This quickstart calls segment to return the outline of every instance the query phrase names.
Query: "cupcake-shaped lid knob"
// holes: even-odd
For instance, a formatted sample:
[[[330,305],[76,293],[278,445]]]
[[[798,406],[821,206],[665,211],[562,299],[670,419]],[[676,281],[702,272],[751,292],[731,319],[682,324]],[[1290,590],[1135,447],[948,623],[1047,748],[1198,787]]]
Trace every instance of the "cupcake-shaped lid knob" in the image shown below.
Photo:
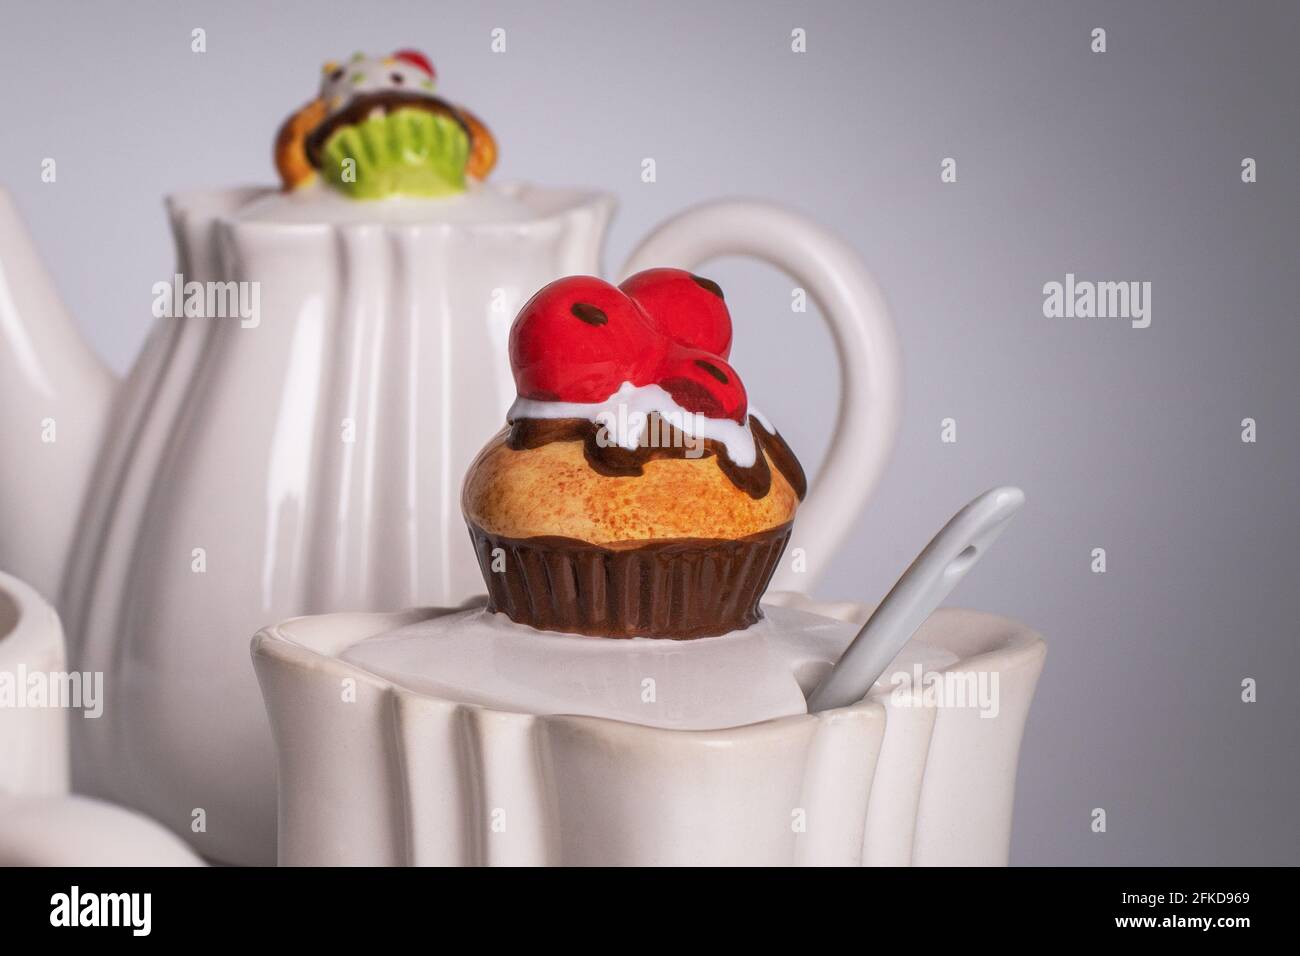
[[[518,394],[504,431],[490,441],[467,474],[462,503],[494,609],[532,627],[611,637],[696,638],[748,627],[761,617],[759,602],[782,553],[806,483],[798,461],[778,433],[750,408],[743,382],[727,360],[732,338],[731,317],[718,284],[682,270],[656,269],[635,275],[618,287],[586,275],[551,282],[524,305],[511,330],[509,348]]]
[[[468,180],[482,180],[496,163],[497,146],[489,131],[472,113],[435,95],[437,73],[429,58],[415,49],[402,49],[388,56],[372,57],[358,52],[347,60],[324,63],[318,96],[285,120],[276,137],[275,160],[286,190],[304,187],[320,178],[345,195],[361,200],[400,195],[435,197],[463,192]]]

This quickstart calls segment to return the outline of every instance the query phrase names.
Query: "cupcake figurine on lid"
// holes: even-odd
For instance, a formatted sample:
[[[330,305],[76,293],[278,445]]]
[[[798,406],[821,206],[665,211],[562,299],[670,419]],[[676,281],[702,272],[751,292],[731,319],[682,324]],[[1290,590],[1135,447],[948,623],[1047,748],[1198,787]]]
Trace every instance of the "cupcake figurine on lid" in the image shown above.
[[[345,647],[338,657],[369,674],[436,697],[515,713],[588,715],[671,730],[728,728],[807,712],[799,675],[846,641],[844,624],[782,607],[759,607],[786,546],[807,483],[795,455],[765,417],[750,408],[743,382],[727,360],[732,340],[731,318],[718,284],[683,270],[662,268],[635,274],[618,287],[592,276],[572,276],[548,283],[521,308],[510,331],[507,347],[518,393],[501,428],[466,471],[460,502],[488,594],[457,609],[443,608]],[[647,699],[645,679],[663,686]]]
[[[490,132],[474,114],[435,95],[437,75],[432,63],[420,51],[405,49],[388,56],[372,57],[356,52],[347,63],[325,62],[318,96],[289,117],[280,128],[275,145],[275,161],[285,190],[298,190],[320,178],[352,199],[374,199],[400,195],[434,197],[464,192],[467,180],[483,180],[496,163],[497,145]]]
[[[665,268],[638,273],[618,287],[588,275],[560,279],[544,287],[523,307],[512,328],[508,347],[518,392],[505,428],[480,453],[466,476],[461,503],[489,593],[488,609],[535,628],[605,637],[700,638],[749,628],[763,615],[758,605],[784,550],[807,483],[796,456],[766,418],[750,407],[741,378],[727,362],[733,334],[723,293],[716,283],[685,271]]]

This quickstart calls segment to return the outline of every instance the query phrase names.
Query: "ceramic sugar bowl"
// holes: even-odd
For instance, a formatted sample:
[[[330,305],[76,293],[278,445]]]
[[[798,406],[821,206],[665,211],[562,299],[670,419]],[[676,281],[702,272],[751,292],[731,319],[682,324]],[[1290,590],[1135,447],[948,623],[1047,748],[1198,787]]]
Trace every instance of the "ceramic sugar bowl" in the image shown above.
[[[857,605],[825,606],[788,592],[763,599],[810,491],[796,455],[771,421],[753,407],[738,371],[729,364],[732,323],[722,290],[705,276],[663,267],[635,274],[617,287],[585,275],[551,282],[524,305],[510,331],[509,352],[517,393],[502,430],[490,438],[465,475],[461,504],[488,595],[461,607],[304,617],[265,629],[253,640],[253,656],[277,746],[280,787],[279,858],[285,864],[920,864],[1005,863],[1019,740],[1045,652],[1039,636],[1006,618],[942,610],[907,644],[870,691],[850,706],[810,714],[807,696],[844,653],[867,609]]]
[[[930,619],[876,690],[858,705],[813,716],[797,712],[802,698],[855,632],[869,608],[855,604],[822,605],[792,593],[775,593],[760,632],[681,645],[646,641],[648,652],[596,663],[563,649],[554,665],[538,662],[552,636],[516,634],[480,619],[440,631],[464,655],[467,643],[488,637],[475,664],[458,674],[422,669],[401,652],[443,620],[466,613],[439,609],[301,618],[263,631],[254,643],[254,657],[279,751],[279,861],[286,865],[692,865],[1003,865],[1007,861],[1019,743],[1046,649],[1039,635],[1008,619],[971,611],[941,610]],[[920,669],[941,682],[998,687],[996,709],[929,700],[919,684],[900,689]],[[761,646],[768,659],[756,697],[754,664],[742,660]],[[526,640],[543,645],[521,661],[512,675],[513,656]],[[472,673],[476,688],[484,674],[494,674],[489,692],[455,684]],[[698,677],[676,682],[700,650]],[[573,680],[548,669],[581,664]],[[645,704],[647,680],[654,681],[657,701]]]

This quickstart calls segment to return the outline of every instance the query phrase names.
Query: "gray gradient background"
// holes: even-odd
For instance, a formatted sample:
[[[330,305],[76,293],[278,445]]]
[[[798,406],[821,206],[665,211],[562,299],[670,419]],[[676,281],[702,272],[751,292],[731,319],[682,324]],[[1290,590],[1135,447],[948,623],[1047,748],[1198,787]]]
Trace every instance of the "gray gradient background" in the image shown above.
[[[728,193],[774,198],[810,214],[854,243],[889,297],[906,357],[906,406],[897,454],[820,596],[876,600],[945,518],[980,489],[1010,481],[1028,490],[1026,511],[952,600],[1030,621],[1051,647],[1023,747],[1012,860],[1022,864],[1300,863],[1297,661],[1300,447],[1300,333],[1297,4],[1287,3],[400,3],[4,3],[0,55],[7,81],[0,135],[0,181],[12,189],[86,334],[118,370],[126,368],[149,326],[150,287],[173,266],[160,196],[182,187],[271,181],[270,139],[280,119],[313,92],[323,59],[412,45],[429,51],[447,94],[483,115],[504,145],[500,176],[608,188],[623,197],[605,260],[615,266],[654,222],[696,201]],[[815,316],[790,313],[790,280],[753,262],[723,261],[704,271],[725,286],[738,324],[734,365],[807,463],[815,467],[828,443],[837,379],[829,336]],[[1087,279],[1153,282],[1153,326],[1140,332],[1117,320],[1044,319],[1041,286],[1070,272]],[[1089,30],[1107,28],[1109,53],[1089,53]],[[1259,680],[1259,703],[1239,702],[1241,678]],[[489,53],[489,30],[507,28],[508,53]],[[1107,808],[1109,833],[1089,832],[1091,808]],[[57,185],[39,182],[42,157],[58,159]],[[1258,444],[1238,440],[1243,416],[1258,419]],[[1109,573],[1090,573],[1090,550],[1107,548]],[[958,183],[940,184],[939,161],[956,157]],[[1258,159],[1259,183],[1239,181],[1243,156]],[[189,30],[207,29],[208,53],[190,53]],[[808,53],[789,52],[793,26],[808,30]],[[639,161],[657,159],[658,183],[640,183]],[[940,443],[939,421],[957,419],[958,443]]]

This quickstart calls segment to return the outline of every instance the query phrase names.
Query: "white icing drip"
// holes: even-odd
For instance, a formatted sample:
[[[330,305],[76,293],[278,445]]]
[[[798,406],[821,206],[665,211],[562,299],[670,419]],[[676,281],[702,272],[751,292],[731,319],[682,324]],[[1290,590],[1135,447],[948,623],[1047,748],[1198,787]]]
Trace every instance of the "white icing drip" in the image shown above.
[[[665,422],[677,428],[691,438],[716,441],[724,446],[732,463],[741,468],[753,467],[757,455],[755,439],[747,421],[741,424],[729,419],[718,419],[687,411],[674,401],[670,394],[658,385],[635,386],[625,381],[616,391],[603,401],[594,403],[555,402],[516,398],[506,418],[512,422],[518,419],[582,419],[603,425],[614,443],[630,451],[637,449],[646,430],[650,413],[658,413]]]

